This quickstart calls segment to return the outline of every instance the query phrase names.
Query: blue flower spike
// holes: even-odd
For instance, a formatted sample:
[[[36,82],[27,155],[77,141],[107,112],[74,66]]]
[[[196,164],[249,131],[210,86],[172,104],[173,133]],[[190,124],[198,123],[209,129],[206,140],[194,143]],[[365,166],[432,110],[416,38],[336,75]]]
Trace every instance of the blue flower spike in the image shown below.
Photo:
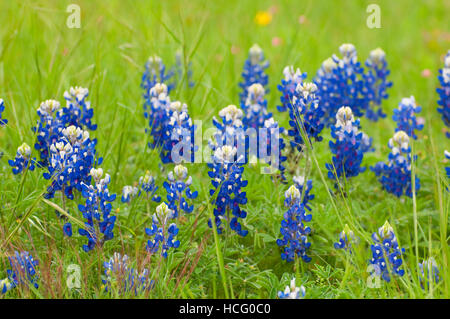
[[[125,185],[122,190],[122,194],[121,201],[124,203],[130,203],[134,198],[139,196],[140,195],[140,191],[138,187],[135,186]]]
[[[0,292],[4,294],[14,288],[21,286],[32,286],[37,289],[39,287],[38,282],[39,277],[37,271],[38,261],[34,259],[32,255],[28,252],[24,251],[19,253],[17,250],[13,256],[8,257],[11,269],[7,269],[7,273],[8,277],[6,279],[0,280]]]
[[[334,244],[334,248],[337,249],[343,249],[346,251],[350,251],[351,253],[352,245],[352,244],[356,244],[358,241],[354,233],[346,223],[343,230],[339,235],[339,241],[335,243]]]
[[[145,192],[147,197],[147,199],[151,199],[153,201],[158,203],[161,201],[161,197],[156,194],[156,192],[158,189],[155,182],[155,178],[150,174],[150,171],[146,171],[145,175],[139,178],[139,182],[140,190]]]
[[[35,168],[36,159],[35,158],[31,158],[31,149],[29,145],[25,143],[22,144],[22,145],[18,147],[15,158],[14,160],[9,160],[8,162],[12,169],[13,174],[17,175],[28,169],[32,172]]]
[[[268,76],[265,72],[269,65],[269,62],[265,60],[263,50],[255,43],[249,50],[248,58],[245,62],[242,74],[243,81],[239,84],[242,90],[240,94],[240,105],[244,104],[247,98],[248,94],[248,88],[253,84],[258,83],[267,88],[268,82]],[[266,93],[269,91],[266,89]]]
[[[418,263],[419,271],[420,271],[419,276],[420,284],[422,288],[424,290],[426,285],[427,289],[432,281],[437,285],[441,279],[439,274],[440,274],[437,263],[433,257],[431,257],[427,259],[422,261],[422,263]]]
[[[0,126],[5,126],[8,122],[8,120],[3,118],[2,119],[2,114],[5,109],[4,102],[4,100],[0,98]]]
[[[444,59],[444,67],[439,70],[439,74],[438,78],[440,85],[436,90],[439,96],[438,104],[439,106],[437,110],[441,115],[443,121],[447,128],[450,128],[450,49],[446,55]],[[450,130],[447,130],[446,134],[447,138],[450,138]]]

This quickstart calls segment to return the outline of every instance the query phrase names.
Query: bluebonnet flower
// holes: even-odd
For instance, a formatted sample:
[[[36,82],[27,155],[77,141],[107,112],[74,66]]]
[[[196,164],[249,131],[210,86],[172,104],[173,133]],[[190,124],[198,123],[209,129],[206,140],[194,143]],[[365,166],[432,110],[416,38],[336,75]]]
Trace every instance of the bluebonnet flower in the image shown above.
[[[124,203],[130,203],[130,201],[134,198],[139,196],[140,195],[140,191],[138,187],[126,185],[127,186],[124,186],[122,190],[122,194],[121,201]]]
[[[437,88],[436,90],[439,95],[439,99],[437,103],[440,107],[437,108],[438,112],[442,114],[442,119],[444,123],[447,127],[450,127],[450,49],[446,54],[444,62],[444,66],[439,72],[438,80],[439,80],[441,87]],[[450,139],[450,131],[447,131],[446,136]]]
[[[195,128],[188,113],[187,105],[178,101],[176,101],[169,104],[168,108],[166,109],[167,115],[166,114],[167,121],[164,126],[163,146],[160,155],[163,163],[178,163],[183,160],[187,162],[194,162],[196,147],[195,148],[194,138]]]
[[[282,260],[286,260],[288,262],[295,261],[296,256],[301,258],[305,262],[310,262],[311,258],[306,254],[311,245],[307,238],[311,231],[310,227],[306,226],[305,223],[311,221],[312,215],[306,213],[305,207],[301,201],[301,196],[300,192],[294,184],[285,193],[285,199],[284,204],[287,209],[283,216],[280,231],[284,239],[277,239],[277,246],[284,247],[281,256]]]
[[[319,101],[316,96],[317,86],[313,83],[306,83],[304,82],[296,87],[292,101],[293,105],[289,110],[290,121],[289,122],[291,128],[288,133],[294,139],[290,142],[292,147],[296,147],[301,152],[305,146],[305,142],[302,135],[302,125],[307,136],[310,140],[321,141],[322,139],[320,134],[324,127],[323,119],[324,115],[323,109],[319,105]]]
[[[3,126],[7,124],[9,120],[2,118],[2,113],[4,112],[5,108],[3,99],[0,98],[0,126]]]
[[[278,298],[281,299],[302,299],[305,297],[306,291],[304,287],[304,286],[297,287],[295,278],[293,278],[290,283],[290,286],[286,286],[285,290],[283,291],[279,291],[278,294]]]
[[[363,76],[364,71],[357,59],[357,53],[354,45],[347,43],[341,45],[339,49],[342,56],[341,60],[336,55],[324,61],[315,78],[314,81],[318,88],[317,95],[320,101],[320,106],[324,112],[324,124],[330,127],[333,123],[335,114],[343,106],[349,106],[358,117],[363,115],[367,108],[368,101],[365,95],[365,90]]]
[[[446,172],[446,175],[449,179],[450,177],[450,166],[445,168]],[[450,152],[448,151],[444,151],[444,154],[447,159],[450,160]]]
[[[419,278],[422,289],[425,289],[425,285],[428,287],[431,281],[432,281],[437,284],[440,280],[439,271],[437,264],[434,258],[430,257],[422,262],[423,263],[418,263],[419,271],[420,271]]]
[[[73,233],[72,226],[73,225],[69,222],[66,222],[63,226],[63,232],[65,236],[71,237]]]
[[[61,121],[63,122],[66,127],[73,125],[85,129],[92,130],[96,130],[97,126],[96,124],[92,124],[93,110],[91,107],[90,101],[85,100],[89,94],[89,90],[86,88],[75,86],[77,87],[72,87],[67,91],[64,92],[64,98],[66,101],[66,107],[62,108],[60,114]]]
[[[149,93],[150,89],[154,87],[158,83],[163,83],[167,85],[168,93],[174,87],[174,83],[169,83],[174,74],[172,70],[166,73],[166,67],[161,58],[157,54],[149,57],[145,65],[145,70],[142,77],[141,87],[144,89],[144,97],[146,101],[150,99]]]
[[[329,143],[331,151],[334,155],[332,158],[332,164],[326,164],[326,168],[328,169],[328,177],[334,180],[342,178],[346,178],[347,179],[356,176],[365,169],[361,164],[364,154],[368,149],[363,142],[363,133],[358,129],[360,128],[359,119],[354,119],[352,111],[350,107],[346,106],[339,109],[336,115],[336,124],[331,127],[331,135],[335,140],[335,142],[331,141]]]
[[[346,223],[343,230],[339,235],[339,241],[335,243],[334,244],[334,248],[337,249],[343,249],[346,251],[350,251],[351,253],[352,245],[353,244],[357,243],[357,239],[354,234],[354,233],[349,227]]]
[[[161,197],[156,194],[157,189],[159,188],[156,186],[154,177],[152,175],[151,176],[149,171],[146,171],[145,175],[140,177],[139,179],[139,183],[140,189],[146,193],[147,199],[151,198],[154,202],[158,202],[158,204],[161,200]]]
[[[370,169],[381,179],[379,179],[384,189],[390,193],[392,193],[398,197],[402,196],[404,194],[407,196],[412,197],[411,167],[411,150],[409,144],[409,136],[403,131],[397,131],[389,141],[388,145],[391,150],[391,152],[388,157],[388,163],[379,162]],[[415,175],[415,179],[416,193],[420,188],[420,179]]]
[[[16,250],[15,255],[8,257],[11,268],[6,271],[8,276],[5,280],[0,280],[0,290],[2,294],[20,285],[28,286],[30,285],[34,287],[34,288],[38,288],[38,280],[39,278],[36,269],[39,263],[35,260],[31,254],[25,251],[19,253]]]
[[[303,83],[307,76],[306,72],[302,73],[298,67],[295,71],[293,66],[286,66],[283,71],[284,79],[281,80],[281,84],[277,86],[278,90],[282,93],[280,99],[282,106],[277,106],[278,112],[284,112],[289,110],[293,108],[292,104],[293,98],[296,94],[296,90],[298,85]]]
[[[300,192],[301,202],[307,210],[311,211],[312,210],[309,204],[309,202],[315,198],[315,195],[310,193],[312,189],[313,185],[313,183],[311,179],[307,181],[305,186],[305,178],[306,177],[298,175],[300,176],[294,176],[293,179],[295,186],[299,191]]]
[[[265,161],[271,168],[279,172],[279,177],[283,183],[286,179],[284,175],[285,170],[285,166],[282,164],[288,159],[282,153],[286,146],[284,140],[281,136],[285,133],[285,129],[279,126],[278,122],[276,122],[272,116],[269,120],[265,120],[264,125],[266,132],[262,131],[259,132],[257,141],[258,149],[258,157]],[[263,147],[265,147],[265,151],[262,151]],[[275,173],[273,170],[271,173]]]
[[[88,243],[83,245],[83,249],[86,253],[97,247],[102,247],[106,240],[110,240],[114,237],[113,230],[117,216],[111,216],[112,204],[111,204],[116,198],[116,194],[109,194],[108,185],[110,182],[110,175],[106,173],[103,179],[103,170],[100,168],[96,169],[92,168],[89,175],[93,178],[95,185],[82,183],[82,195],[85,200],[85,205],[79,204],[78,208],[86,220],[85,223],[85,228],[79,229],[79,234],[86,237],[88,239]]]
[[[109,261],[103,263],[105,279],[101,279],[107,292],[117,289],[119,294],[123,295],[132,292],[136,295],[149,290],[154,286],[154,281],[149,278],[149,271],[145,267],[141,272],[129,266],[129,259],[127,255],[122,255],[119,253],[115,252]]]
[[[267,101],[264,97],[265,93],[264,87],[259,83],[254,83],[247,88],[248,95],[245,101],[242,105],[242,109],[244,113],[243,123],[245,127],[250,127],[256,130],[264,126],[264,122],[273,115],[267,111]]]
[[[269,62],[264,59],[263,50],[255,43],[250,49],[248,58],[245,62],[242,74],[243,81],[238,84],[242,90],[240,94],[240,105],[244,104],[248,96],[248,89],[252,84],[259,83],[266,89],[266,93],[268,92],[267,88],[268,82],[268,76],[265,72],[269,65]]]
[[[380,118],[386,117],[386,115],[382,110],[381,105],[383,100],[388,98],[387,89],[392,87],[392,82],[388,81],[387,78],[390,73],[386,59],[386,53],[380,48],[371,51],[369,57],[365,63],[367,71],[364,75],[364,84],[365,95],[368,100],[368,103],[366,112],[366,116],[369,120],[376,121]]]
[[[214,150],[213,161],[207,165],[211,169],[208,173],[214,189],[210,189],[210,195],[215,197],[213,204],[215,205],[214,210],[214,221],[218,233],[221,234],[223,230],[222,222],[229,224],[230,229],[243,237],[247,235],[248,231],[243,229],[239,220],[246,218],[247,212],[240,208],[247,203],[246,193],[242,191],[243,187],[247,186],[248,181],[242,179],[244,167],[235,160],[237,151],[236,147],[228,145],[224,145]],[[212,222],[210,219],[207,224],[212,228]]]
[[[397,124],[395,131],[403,131],[407,133],[411,138],[417,139],[415,132],[415,130],[422,130],[424,125],[417,117],[416,119],[415,113],[419,113],[421,111],[421,107],[417,105],[414,96],[409,97],[411,98],[403,98],[399,104],[398,108],[394,109],[394,113],[392,118]]]
[[[32,129],[37,135],[37,141],[34,146],[36,150],[40,152],[40,160],[39,164],[44,167],[49,166],[50,156],[50,146],[60,140],[61,132],[64,126],[59,116],[60,103],[55,100],[46,100],[40,104],[40,106],[37,111],[39,119],[37,126]]]
[[[8,161],[9,165],[13,168],[12,171],[14,174],[18,174],[22,172],[27,169],[31,171],[33,171],[35,167],[36,160],[35,158],[31,158],[31,149],[29,145],[25,143],[22,144],[22,145],[18,147],[14,161],[10,160]]]
[[[168,183],[166,180],[163,185],[167,192],[167,200],[169,209],[173,212],[171,217],[175,218],[178,217],[181,211],[188,213],[192,213],[194,206],[189,204],[189,200],[195,199],[198,195],[197,191],[192,192],[190,187],[192,183],[192,177],[188,176],[188,172],[187,168],[182,165],[176,165],[173,171],[169,172],[168,177]]]
[[[169,224],[170,220],[174,218],[174,211],[170,209],[168,205],[163,202],[156,209],[156,214],[153,215],[151,228],[145,228],[146,234],[152,238],[148,240],[146,248],[148,252],[154,254],[161,250],[161,256],[167,259],[167,254],[169,249],[173,248],[174,249],[178,248],[180,244],[179,240],[174,239],[180,230],[174,222]]]
[[[166,124],[169,119],[167,109],[170,104],[170,98],[168,94],[168,88],[166,84],[157,83],[149,90],[148,109],[146,109],[144,114],[148,121],[149,125],[149,129],[146,128],[146,132],[149,132],[153,139],[149,144],[149,147],[153,149],[163,146],[165,135],[165,128]]]
[[[387,220],[384,225],[378,229],[378,232],[373,233],[372,237],[374,244],[371,245],[372,257],[370,263],[374,268],[374,273],[389,283],[392,275],[404,276],[404,270],[400,268],[402,264],[402,255],[405,251],[404,248],[400,249],[395,235],[393,229]]]
[[[186,75],[185,75],[187,83],[188,88],[192,88],[195,86],[195,82],[192,79],[193,72],[192,69],[192,63],[189,61],[187,64],[186,70],[184,70],[184,63],[182,59],[181,51],[177,51],[175,56],[175,60],[174,73],[176,77],[174,85],[177,85],[178,83],[183,81],[183,73],[186,72]]]

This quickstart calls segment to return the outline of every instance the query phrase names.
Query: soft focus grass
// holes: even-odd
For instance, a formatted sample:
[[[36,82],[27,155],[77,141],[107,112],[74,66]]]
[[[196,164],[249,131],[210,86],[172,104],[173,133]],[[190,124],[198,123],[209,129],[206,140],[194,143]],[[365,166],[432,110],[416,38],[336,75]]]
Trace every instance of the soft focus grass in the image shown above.
[[[21,186],[21,177],[13,176],[7,162],[22,142],[34,145],[34,135],[31,129],[37,120],[36,110],[42,100],[53,98],[62,102],[64,89],[77,85],[88,87],[98,129],[92,133],[98,140],[98,153],[104,157],[103,167],[112,177],[111,190],[119,194],[124,185],[133,184],[148,169],[155,174],[161,187],[170,165],[163,172],[159,167],[158,155],[146,149],[145,122],[142,112],[142,92],[139,86],[144,64],[150,54],[160,54],[166,64],[173,65],[175,54],[180,49],[185,60],[192,62],[196,87],[192,90],[182,86],[172,94],[172,98],[188,102],[191,118],[204,121],[204,129],[211,126],[211,117],[228,104],[238,104],[238,81],[248,48],[254,43],[260,44],[271,64],[268,70],[270,79],[269,110],[275,113],[275,118],[287,126],[287,114],[276,113],[279,94],[276,88],[285,65],[291,64],[307,72],[311,80],[322,61],[338,50],[340,43],[350,42],[356,45],[360,60],[365,60],[371,50],[379,46],[385,50],[392,73],[390,78],[395,83],[384,106],[389,116],[376,124],[362,119],[363,130],[374,138],[375,153],[365,156],[364,165],[385,160],[389,151],[387,144],[395,125],[389,118],[402,97],[414,95],[423,108],[422,115],[427,120],[413,151],[418,155],[416,172],[422,183],[416,199],[416,215],[412,198],[398,199],[381,190],[380,184],[369,170],[352,180],[347,199],[338,194],[330,199],[325,189],[333,184],[328,179],[325,186],[319,174],[319,169],[326,175],[324,166],[331,156],[327,145],[330,130],[324,130],[325,141],[313,147],[319,165],[312,165],[313,193],[317,196],[313,202],[311,263],[301,265],[297,271],[294,265],[280,261],[280,250],[275,243],[283,214],[283,194],[288,186],[272,183],[270,176],[260,174],[257,168],[247,168],[248,217],[244,224],[250,231],[245,239],[232,237],[226,241],[226,247],[220,246],[224,258],[227,291],[231,297],[274,298],[296,272],[299,284],[304,283],[308,298],[448,298],[450,293],[448,222],[449,198],[444,177],[443,149],[450,149],[442,129],[444,125],[436,111],[437,71],[442,65],[442,57],[450,46],[449,1],[2,1],[0,4],[0,97],[5,100],[6,110],[2,117],[9,119],[8,126],[1,129],[0,239],[3,243],[15,226],[22,225],[9,244],[0,250],[0,278],[6,277],[7,257],[15,249],[29,250],[40,261],[40,289],[30,291],[17,289],[0,298],[107,298],[120,296],[104,293],[101,285],[102,262],[118,251],[150,269],[157,286],[144,298],[187,297],[187,298],[226,297],[211,230],[207,226],[209,181],[205,163],[188,165],[193,178],[193,188],[201,193],[190,216],[182,217],[179,238],[182,246],[164,262],[153,256],[149,262],[143,245],[145,245],[144,225],[148,225],[154,204],[149,209],[142,199],[130,206],[114,202],[118,217],[114,240],[107,242],[103,250],[86,254],[80,248],[85,239],[76,234],[71,240],[64,239],[53,208],[38,200],[47,183],[39,170],[28,174],[16,210],[19,219],[9,229],[4,221],[10,218]],[[387,218],[396,230],[401,246],[407,250],[404,257],[405,276],[388,284],[382,282],[378,290],[367,287],[367,260],[370,258],[369,235],[380,227]],[[439,264],[443,282],[422,291],[418,282],[416,261],[433,255]],[[352,261],[332,247],[345,223],[349,223],[361,239]],[[67,265],[79,264],[82,269],[82,286],[78,292],[66,289]],[[74,2],[82,8],[81,30],[66,28],[67,5]],[[366,7],[370,3],[378,3],[381,9],[381,29],[368,29]],[[260,26],[253,21],[257,12],[277,9],[268,25]],[[288,176],[304,170],[305,160],[290,164]],[[82,218],[75,206],[80,200],[80,196],[68,205],[73,217]],[[424,78],[421,71],[429,69],[432,75]],[[282,44],[274,46],[272,39],[278,37]],[[417,221],[417,237],[415,237],[414,222]],[[222,246],[226,237],[218,237]],[[52,200],[60,206],[60,198]]]

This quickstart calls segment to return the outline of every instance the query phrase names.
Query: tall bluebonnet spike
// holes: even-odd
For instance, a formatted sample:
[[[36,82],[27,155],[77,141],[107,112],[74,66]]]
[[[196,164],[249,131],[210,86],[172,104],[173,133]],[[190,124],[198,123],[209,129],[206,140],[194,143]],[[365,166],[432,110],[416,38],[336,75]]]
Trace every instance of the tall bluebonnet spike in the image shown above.
[[[402,196],[404,194],[407,196],[412,197],[411,167],[411,150],[409,144],[409,137],[404,131],[397,131],[389,141],[388,145],[392,152],[389,154],[387,163],[379,162],[374,166],[370,168],[378,177],[384,189],[390,193],[392,193],[398,197]],[[416,193],[420,188],[420,182],[419,177],[415,176]]]
[[[357,59],[356,47],[352,44],[347,43],[341,45],[339,49],[342,59],[335,56],[324,61],[315,78],[314,81],[318,88],[317,96],[320,102],[320,106],[324,112],[324,122],[326,126],[331,126],[334,121],[334,117],[339,108],[343,106],[349,106],[357,117],[364,115],[367,108],[368,102],[365,92],[366,91],[363,77],[364,71]]]
[[[352,244],[356,244],[358,240],[355,236],[353,231],[351,230],[347,224],[346,223],[343,230],[339,235],[339,241],[335,243],[334,244],[334,248],[337,249],[343,249],[347,251],[351,252],[352,248]]]
[[[62,108],[60,115],[61,120],[63,124],[67,127],[73,125],[79,127],[83,129],[92,130],[96,130],[97,125],[92,123],[92,118],[94,114],[93,109],[90,102],[86,100],[89,93],[89,89],[77,86],[76,87],[72,87],[67,91],[64,92],[64,98],[66,101],[66,107]]]
[[[34,288],[38,288],[38,281],[39,277],[37,271],[38,261],[34,259],[32,255],[28,252],[24,251],[20,253],[16,251],[14,255],[9,257],[9,261],[11,269],[8,269],[7,272],[8,278],[0,281],[0,292],[3,294],[12,289],[20,285],[28,286],[30,285],[34,287]]]
[[[369,57],[365,63],[367,72],[364,75],[364,88],[366,97],[368,100],[366,116],[369,120],[376,121],[380,118],[386,117],[386,114],[383,112],[381,107],[382,101],[388,98],[387,89],[392,87],[392,82],[388,81],[387,78],[390,73],[386,59],[386,53],[380,48],[371,51]]]
[[[140,191],[138,187],[134,186],[127,185],[123,187],[122,192],[121,202],[126,203],[130,203],[132,199],[139,196],[140,195]]]
[[[245,62],[243,70],[242,75],[243,80],[239,84],[242,90],[240,94],[240,105],[244,104],[247,98],[248,94],[248,88],[253,84],[258,83],[262,85],[268,93],[267,84],[268,86],[268,76],[265,72],[269,65],[269,61],[265,61],[263,51],[256,43],[250,48],[248,57]]]
[[[363,143],[363,133],[358,129],[360,128],[359,119],[354,119],[352,111],[349,107],[341,107],[336,115],[336,125],[331,127],[331,136],[336,140],[329,142],[330,149],[334,156],[332,158],[332,164],[326,164],[326,168],[328,169],[328,177],[333,180],[340,179],[345,177],[347,179],[356,176],[365,169],[361,164],[364,154],[367,149]]]
[[[293,179],[294,182],[296,187],[299,191],[300,192],[301,202],[307,210],[311,211],[311,207],[309,206],[309,202],[315,198],[315,195],[310,193],[312,189],[313,185],[313,183],[311,179],[307,181],[305,186],[305,177],[303,176],[294,176]]]
[[[265,93],[264,87],[259,83],[254,83],[247,88],[248,94],[245,100],[245,103],[242,104],[242,109],[244,113],[243,123],[245,127],[249,127],[256,130],[264,126],[265,121],[272,117],[272,114],[267,111],[267,101],[264,97]]]
[[[445,168],[446,172],[447,179],[448,178],[450,178],[450,166],[449,166]],[[450,160],[450,152],[448,151],[444,151],[444,156],[445,154],[446,159]]]
[[[378,233],[373,233],[372,237],[374,244],[371,245],[372,257],[369,262],[374,268],[373,272],[376,276],[380,276],[384,281],[390,282],[392,276],[394,275],[403,276],[405,272],[403,269],[399,269],[402,264],[402,255],[405,251],[404,248],[400,249],[395,235],[393,229],[390,224],[386,221],[384,225],[378,229]]]
[[[430,282],[434,282],[435,284],[439,283],[440,280],[439,271],[437,264],[434,258],[432,257],[431,257],[427,259],[422,261],[422,263],[418,263],[419,271],[420,271],[419,276],[420,286],[421,284],[422,289],[425,289],[425,285],[428,289]]]
[[[156,209],[156,213],[153,215],[151,228],[145,228],[146,234],[152,238],[148,240],[146,248],[148,252],[153,254],[160,251],[161,256],[167,259],[167,254],[170,249],[174,249],[178,248],[180,244],[179,240],[176,240],[176,236],[178,233],[179,229],[175,223],[170,223],[169,225],[170,220],[174,218],[173,213],[174,213],[167,204],[163,202]]]
[[[151,134],[152,140],[149,144],[149,147],[153,149],[163,146],[165,135],[165,128],[166,124],[169,119],[167,109],[171,103],[170,98],[168,94],[168,88],[166,84],[156,83],[149,91],[149,97],[147,100],[148,104],[148,108],[146,109],[144,114],[148,121],[149,128],[145,130]]]
[[[284,79],[281,80],[281,84],[277,86],[278,90],[282,93],[280,97],[281,105],[277,106],[278,112],[283,112],[287,111],[293,107],[292,104],[293,98],[296,94],[296,89],[298,85],[303,83],[307,76],[306,72],[302,73],[298,67],[295,71],[293,66],[286,66],[283,71]]]
[[[290,286],[286,286],[285,290],[283,291],[278,291],[278,295],[277,293],[279,299],[302,299],[305,297],[306,291],[304,287],[304,286],[297,287],[295,277],[290,281]]]
[[[100,168],[96,169],[92,167],[90,174],[94,180],[95,186],[90,184],[82,183],[82,195],[85,200],[85,205],[79,204],[78,208],[82,214],[85,220],[85,227],[79,229],[79,234],[86,237],[89,242],[83,246],[83,250],[86,252],[92,251],[95,247],[102,247],[105,242],[114,238],[113,230],[116,220],[116,216],[111,215],[112,205],[111,203],[116,199],[116,194],[109,194],[108,186],[110,182],[110,177],[107,173],[103,178],[103,170]]]
[[[31,158],[31,149],[29,145],[25,143],[22,144],[22,145],[18,147],[15,158],[14,160],[9,160],[8,162],[12,169],[13,174],[18,174],[28,169],[31,171],[33,171],[35,167],[36,160],[35,158]]]
[[[150,199],[155,202],[159,202],[161,201],[161,197],[155,193],[158,189],[158,188],[155,183],[155,179],[152,175],[151,176],[149,171],[146,171],[145,175],[140,177],[139,180],[139,186],[141,191],[145,192],[148,200]]]
[[[249,232],[243,229],[240,220],[245,219],[247,215],[246,211],[242,210],[241,206],[247,204],[246,192],[241,191],[243,187],[247,186],[248,181],[242,179],[244,168],[235,157],[237,153],[236,147],[228,145],[224,145],[214,150],[213,161],[207,165],[211,170],[207,173],[211,179],[211,183],[214,189],[210,189],[210,196],[216,196],[214,200],[214,221],[218,233],[221,234],[223,231],[222,223],[224,222],[229,225],[230,229],[244,238]],[[207,224],[212,228],[212,222],[210,219]]]
[[[301,196],[300,192],[294,184],[285,193],[285,199],[284,204],[287,209],[283,216],[283,221],[282,219],[280,231],[283,238],[281,239],[277,239],[277,246],[284,247],[281,255],[281,259],[290,262],[294,261],[296,256],[300,258],[305,262],[310,262],[311,258],[306,254],[311,245],[307,238],[311,231],[311,229],[304,223],[311,221],[312,215],[306,213],[305,207],[301,201]]]
[[[307,136],[312,143],[313,140],[318,141],[322,140],[320,134],[324,127],[323,117],[324,115],[323,109],[319,105],[319,101],[316,97],[317,87],[314,83],[302,83],[297,86],[292,102],[292,107],[288,109],[290,119],[289,123],[291,127],[288,133],[294,139],[290,142],[292,147],[296,147],[301,152],[305,146],[305,142],[302,135],[302,125]]]
[[[129,266],[129,259],[127,255],[122,255],[119,253],[115,252],[109,260],[103,263],[105,279],[101,279],[107,292],[117,289],[117,292],[121,295],[125,295],[130,292],[134,292],[135,295],[145,292],[152,289],[155,281],[150,279],[148,269],[144,268],[141,272]]]
[[[439,70],[439,74],[438,79],[441,87],[438,87],[436,90],[439,95],[439,99],[437,103],[440,107],[437,108],[438,112],[442,114],[442,119],[447,128],[450,128],[450,49],[446,55],[444,61],[444,67]],[[446,136],[450,139],[450,131],[447,131]]]
[[[4,112],[5,108],[3,99],[0,98],[0,126],[3,126],[7,124],[9,120],[2,118],[2,113]]]
[[[145,89],[144,90],[144,100],[150,100],[149,91],[153,87],[158,83],[167,85],[167,92],[174,88],[174,84],[170,82],[174,74],[172,70],[166,73],[166,67],[161,58],[157,54],[149,57],[145,65],[145,70],[142,76],[141,88]]]
[[[262,159],[265,163],[269,165],[272,173],[279,172],[279,176],[282,182],[285,182],[286,180],[284,173],[286,168],[283,163],[287,161],[287,157],[282,154],[286,146],[282,135],[285,134],[285,129],[279,126],[278,122],[276,122],[272,117],[264,122],[264,127],[267,131],[266,135],[260,131],[257,141],[258,147],[258,157]],[[262,154],[261,150],[264,146],[265,150],[264,154]],[[278,148],[278,152],[274,152],[277,150]]]
[[[424,126],[418,118],[416,118],[415,114],[421,112],[421,107],[417,105],[414,96],[409,97],[411,98],[403,98],[399,104],[398,108],[394,109],[394,113],[392,118],[397,124],[395,131],[403,131],[407,133],[411,138],[417,139],[415,132],[417,130],[422,130]]]
[[[182,165],[176,165],[173,171],[169,172],[168,177],[168,181],[164,182],[163,186],[166,189],[168,206],[172,211],[172,217],[174,218],[178,217],[182,210],[187,213],[192,213],[194,206],[191,204],[189,204],[191,200],[197,198],[198,194],[198,191],[191,192],[192,177],[188,176],[188,172],[187,168]]]

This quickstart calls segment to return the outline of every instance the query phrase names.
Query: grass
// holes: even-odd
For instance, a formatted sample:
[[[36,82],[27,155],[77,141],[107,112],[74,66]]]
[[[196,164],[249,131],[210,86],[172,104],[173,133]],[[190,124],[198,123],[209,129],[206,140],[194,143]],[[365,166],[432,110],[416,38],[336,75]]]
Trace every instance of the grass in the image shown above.
[[[442,65],[442,57],[450,46],[450,32],[448,23],[449,1],[430,1],[412,4],[405,1],[274,1],[189,1],[21,1],[13,0],[0,3],[0,97],[5,100],[6,110],[3,114],[10,124],[0,129],[1,167],[0,201],[0,278],[6,277],[7,257],[14,249],[29,250],[40,263],[40,289],[15,289],[0,298],[103,298],[120,297],[116,292],[104,293],[101,281],[102,263],[116,251],[128,254],[138,267],[147,267],[156,280],[155,287],[150,293],[136,296],[142,298],[274,298],[293,276],[306,287],[306,298],[449,298],[450,286],[448,238],[449,210],[448,182],[444,174],[443,151],[448,145],[436,104],[437,71]],[[243,224],[250,232],[246,238],[229,237],[225,246],[225,237],[216,235],[207,225],[211,210],[207,195],[210,186],[205,164],[192,164],[188,166],[193,179],[193,189],[200,191],[193,214],[182,218],[179,225],[181,246],[164,261],[145,253],[146,236],[143,232],[156,205],[148,206],[142,197],[131,205],[114,202],[114,209],[118,217],[114,240],[108,241],[102,249],[86,254],[80,248],[85,239],[76,234],[71,240],[63,239],[60,222],[55,215],[55,204],[60,210],[63,205],[59,198],[46,202],[41,199],[47,184],[39,170],[27,173],[26,177],[13,176],[7,163],[21,143],[34,144],[35,137],[31,129],[37,120],[36,110],[42,100],[53,98],[62,101],[64,91],[74,85],[88,87],[98,129],[92,135],[98,139],[98,153],[104,157],[103,169],[111,174],[111,191],[120,194],[122,187],[133,183],[149,169],[157,176],[157,182],[161,187],[170,166],[160,169],[158,154],[147,149],[146,123],[142,113],[142,92],[139,86],[144,64],[150,54],[159,54],[167,64],[172,65],[177,51],[181,50],[183,62],[191,61],[196,85],[192,90],[180,84],[171,96],[188,103],[191,117],[204,123],[203,130],[212,126],[211,119],[225,105],[238,103],[240,74],[249,47],[255,42],[261,46],[270,62],[268,106],[283,126],[288,126],[287,114],[275,112],[280,97],[277,88],[285,65],[292,64],[307,72],[310,80],[324,59],[337,52],[340,44],[346,42],[355,43],[360,60],[365,60],[372,48],[381,47],[386,51],[394,85],[383,105],[388,117],[376,123],[361,118],[363,130],[373,138],[376,151],[366,156],[363,163],[366,167],[387,158],[387,143],[395,128],[390,116],[402,97],[414,95],[423,108],[422,114],[427,123],[413,147],[418,159],[413,171],[420,178],[421,188],[414,198],[398,199],[382,190],[373,173],[368,171],[349,181],[348,196],[326,194],[333,183],[326,177],[325,163],[332,159],[328,148],[329,130],[323,131],[324,141],[314,146],[310,176],[313,180],[313,203],[311,264],[282,263],[276,240],[284,210],[282,203],[287,185],[273,183],[268,175],[261,175],[258,168],[246,168],[244,176],[248,181],[248,216]],[[374,289],[367,285],[370,235],[387,220],[392,224],[406,252],[404,258],[405,276]],[[440,266],[442,281],[424,290],[420,288],[417,262],[432,255]],[[352,259],[332,247],[346,222],[362,240]],[[66,28],[66,6],[73,2],[81,5],[81,29]],[[368,3],[378,3],[381,9],[381,29],[369,29],[366,25]],[[81,267],[81,289],[72,291],[67,288],[68,268],[72,263]],[[262,27],[254,23],[257,11],[267,11],[271,6],[277,9],[270,24]],[[82,200],[77,195],[74,201],[67,201],[66,208],[77,221],[83,218],[75,206]],[[288,168],[293,173],[304,170],[305,158],[296,163],[291,163]],[[421,76],[423,69],[431,69],[432,77]],[[281,38],[281,45],[272,45],[273,37]],[[307,18],[303,24],[298,23],[301,15]]]

